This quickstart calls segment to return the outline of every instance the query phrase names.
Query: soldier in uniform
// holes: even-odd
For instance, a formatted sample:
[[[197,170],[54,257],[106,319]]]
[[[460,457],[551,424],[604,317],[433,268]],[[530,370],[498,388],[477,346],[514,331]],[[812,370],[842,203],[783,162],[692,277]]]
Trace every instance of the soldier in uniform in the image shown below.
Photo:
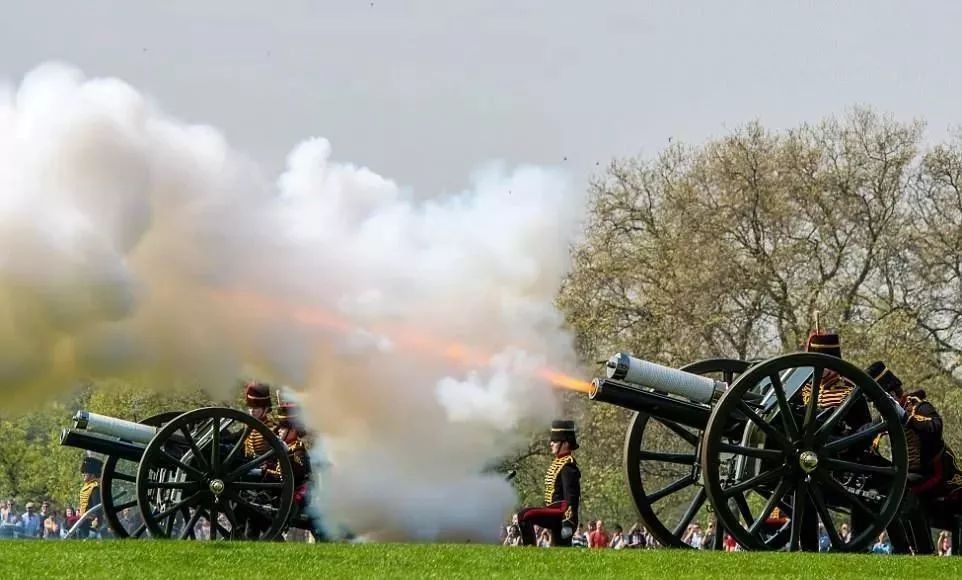
[[[518,519],[523,545],[536,545],[534,525],[550,530],[553,546],[571,546],[573,535],[578,525],[581,490],[580,483],[581,474],[572,452],[578,449],[574,422],[569,420],[557,420],[552,423],[550,442],[551,450],[555,457],[547,471],[544,482],[544,507],[525,508],[518,513]]]
[[[251,416],[265,424],[272,431],[276,427],[270,415],[272,408],[272,400],[270,386],[264,383],[253,381],[245,384],[245,403]],[[253,430],[245,441],[245,456],[249,459],[257,457],[267,452],[270,447],[261,434]]]
[[[257,381],[251,381],[244,386],[244,401],[250,415],[260,421],[272,431],[277,427],[271,416],[273,405],[270,385]],[[255,540],[271,526],[270,518],[257,511],[237,506],[238,526],[248,539]],[[270,450],[270,445],[261,433],[251,430],[244,442],[244,455],[247,460],[262,456]],[[269,477],[269,461],[262,466],[264,478]]]
[[[824,370],[818,393],[817,408],[820,410],[837,407],[847,398],[854,388],[851,382],[839,376],[835,371]],[[810,334],[806,342],[806,351],[820,353],[835,357],[842,358],[840,337],[837,333],[830,331],[816,331]],[[852,406],[844,418],[842,429],[854,430],[870,421],[871,417],[870,411],[866,402],[859,402]],[[811,397],[812,387],[810,382],[801,388],[802,402],[807,405]]]
[[[88,510],[101,504],[100,481],[103,465],[99,459],[91,456],[85,456],[82,462],[81,471],[84,479],[80,492],[77,515],[83,516]],[[96,532],[100,526],[101,516],[87,516],[79,525],[77,532],[77,537],[83,539],[88,538],[92,532]]]
[[[295,403],[280,401],[278,408],[278,422],[274,432],[286,445],[294,474],[295,502],[298,508],[303,508],[308,488],[307,478],[310,472],[310,465],[307,446],[303,437],[304,433],[297,407]],[[281,474],[278,462],[273,462],[268,472],[271,476],[279,478]]]

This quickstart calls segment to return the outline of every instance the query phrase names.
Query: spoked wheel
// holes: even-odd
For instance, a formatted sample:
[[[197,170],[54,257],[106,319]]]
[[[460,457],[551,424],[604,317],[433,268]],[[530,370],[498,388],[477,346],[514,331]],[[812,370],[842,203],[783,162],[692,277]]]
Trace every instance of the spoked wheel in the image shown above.
[[[137,474],[137,499],[149,535],[156,538],[272,540],[276,538],[286,529],[293,502],[294,475],[286,447],[269,428],[255,418],[236,410],[225,408],[203,408],[183,414],[165,425],[147,446]],[[245,439],[258,433],[268,445],[267,451],[255,457],[245,456]]]
[[[655,539],[664,547],[691,548],[683,539],[689,525],[700,520],[707,508],[705,491],[700,482],[698,452],[702,430],[637,411],[633,418],[626,435],[624,454],[624,462],[629,489],[642,522]],[[722,380],[729,384],[749,368],[750,363],[732,359],[710,359],[683,366],[681,370]],[[715,548],[720,547],[721,534],[719,530],[712,538],[706,537],[704,542],[711,542]]]
[[[138,463],[112,455],[107,458],[104,464],[101,480],[101,494],[104,516],[111,531],[117,539],[122,539],[131,537],[138,538],[147,537],[146,528],[137,510],[136,478]],[[150,417],[140,422],[141,424],[160,428],[167,422],[180,415],[182,412],[167,412]]]
[[[821,532],[829,538],[831,551],[855,551],[863,549],[883,531],[896,514],[906,487],[907,461],[905,436],[894,402],[874,380],[850,363],[824,354],[798,353],[772,358],[746,371],[720,398],[711,415],[703,441],[702,466],[705,478],[705,490],[721,523],[743,547],[755,550],[784,549],[787,543],[766,536],[766,528],[776,507],[787,515],[788,550],[817,550]],[[744,394],[758,388],[771,392],[765,402],[747,401]],[[742,441],[733,445],[725,437],[740,424],[744,425]],[[847,542],[837,532],[840,523],[848,523],[853,533]],[[802,390],[786,389],[786,382],[797,382],[798,376],[804,377]]]

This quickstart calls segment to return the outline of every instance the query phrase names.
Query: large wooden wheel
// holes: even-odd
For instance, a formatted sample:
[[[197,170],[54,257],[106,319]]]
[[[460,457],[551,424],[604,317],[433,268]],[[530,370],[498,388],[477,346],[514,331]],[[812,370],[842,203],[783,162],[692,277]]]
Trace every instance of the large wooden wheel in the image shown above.
[[[101,478],[101,497],[104,517],[111,531],[117,539],[122,539],[131,537],[138,538],[147,537],[146,528],[137,510],[136,475],[139,463],[112,455],[105,460]],[[149,417],[139,423],[154,427],[161,427],[167,422],[178,416],[182,412],[167,412]]]
[[[183,414],[165,425],[146,448],[137,475],[137,496],[139,508],[148,532],[154,538],[275,540],[286,529],[293,502],[294,476],[286,446],[261,422],[242,412],[226,408],[203,408]],[[245,440],[255,432],[267,443],[267,451],[255,457],[245,457]]]
[[[684,425],[642,412],[635,412],[626,435],[624,450],[624,463],[628,486],[641,521],[654,538],[664,547],[691,548],[683,539],[689,525],[707,510],[705,491],[697,475],[699,467],[698,452],[702,433],[701,429]],[[722,380],[730,384],[750,367],[750,363],[739,360],[722,358],[699,361],[680,368],[685,371]],[[704,539],[715,545],[720,544],[721,532],[716,523],[716,537]]]
[[[740,376],[714,407],[703,440],[702,468],[706,492],[720,522],[741,545],[752,550],[784,549],[785,541],[773,541],[765,530],[776,507],[787,516],[788,550],[818,550],[819,526],[823,526],[834,551],[861,551],[883,531],[896,514],[906,487],[907,461],[905,435],[894,402],[875,381],[858,368],[841,359],[817,353],[798,353],[775,357],[755,366]],[[771,393],[765,402],[747,401],[744,394],[761,388]],[[742,440],[734,445],[727,439],[731,427],[744,423]],[[785,379],[806,376],[803,389],[786,389]],[[843,540],[836,529],[843,521],[852,528],[851,540]],[[820,408],[821,397],[835,402]],[[854,421],[853,416],[862,414],[864,409],[865,420]]]

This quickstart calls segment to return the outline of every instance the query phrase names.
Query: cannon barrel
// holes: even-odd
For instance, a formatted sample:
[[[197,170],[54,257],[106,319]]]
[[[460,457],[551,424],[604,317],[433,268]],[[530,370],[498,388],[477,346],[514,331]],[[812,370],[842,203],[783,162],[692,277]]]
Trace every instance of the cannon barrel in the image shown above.
[[[589,394],[589,398],[596,401],[610,403],[631,410],[649,414],[699,430],[705,430],[710,414],[710,408],[700,404],[694,403],[660,394],[629,383],[608,379],[594,379]]]
[[[708,403],[725,391],[728,385],[724,382],[707,377],[660,365],[633,357],[625,353],[618,353],[608,360],[606,366],[607,378],[644,387],[679,396],[694,402]]]
[[[115,456],[135,462],[139,462],[146,447],[137,443],[131,443],[76,429],[63,429],[61,436],[61,445],[77,448],[109,456]]]
[[[73,419],[76,430],[85,431],[144,445],[148,444],[157,433],[158,428],[82,410],[76,413]]]

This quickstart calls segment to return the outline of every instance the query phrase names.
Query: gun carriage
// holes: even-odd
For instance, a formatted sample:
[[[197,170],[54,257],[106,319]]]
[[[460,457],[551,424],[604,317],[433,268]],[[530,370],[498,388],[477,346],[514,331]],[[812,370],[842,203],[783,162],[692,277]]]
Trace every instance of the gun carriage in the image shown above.
[[[605,378],[594,379],[589,398],[635,411],[625,439],[624,461],[629,489],[643,523],[660,544],[673,547],[689,547],[682,539],[688,526],[704,510],[714,512],[717,520],[715,546],[720,546],[723,529],[745,548],[755,550],[818,550],[819,527],[823,526],[834,552],[864,550],[897,516],[907,484],[906,438],[894,400],[865,372],[840,358],[818,353],[793,353],[754,363],[728,359],[703,360],[676,370],[618,353],[607,362]],[[848,521],[854,533],[848,539],[837,533],[839,523]],[[828,407],[819,401],[833,388],[837,399]]]
[[[119,538],[152,538],[274,540],[292,527],[314,531],[313,521],[297,509],[294,501],[296,480],[287,445],[264,423],[238,410],[218,407],[207,407],[183,413],[164,413],[137,423],[82,411],[74,415],[74,428],[63,430],[60,443],[107,456],[101,478],[101,498],[104,517],[111,531]],[[258,435],[266,445],[266,450],[251,457],[245,441]],[[210,532],[199,534],[201,527]]]

